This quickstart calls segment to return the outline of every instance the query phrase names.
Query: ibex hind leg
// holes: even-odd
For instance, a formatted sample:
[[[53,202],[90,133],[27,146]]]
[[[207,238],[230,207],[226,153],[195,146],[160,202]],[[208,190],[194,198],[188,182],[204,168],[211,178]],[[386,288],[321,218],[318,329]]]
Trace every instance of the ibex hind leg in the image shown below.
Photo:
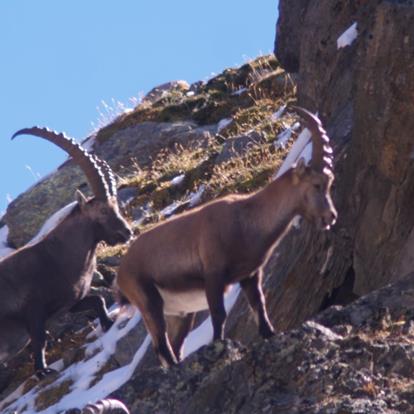
[[[268,317],[266,309],[265,298],[262,289],[262,272],[258,271],[254,276],[243,280],[239,283],[254,313],[255,318],[259,328],[259,332],[262,337],[267,338],[271,337],[274,333],[274,329]]]
[[[36,312],[31,312],[29,316],[27,321],[29,334],[31,339],[31,343],[32,351],[34,359],[34,365],[37,377],[39,378],[43,378],[46,376],[57,371],[47,367],[45,356],[46,343],[46,339],[45,320],[44,313],[39,310],[35,311]]]
[[[206,286],[206,295],[213,326],[213,339],[216,340],[224,339],[224,331],[226,316],[227,316],[224,304],[224,290],[225,288],[222,281],[222,278],[215,275],[211,277],[206,278],[207,281]]]
[[[0,336],[0,363],[5,362],[27,346],[30,340],[26,326],[24,324],[17,321],[4,319],[0,321],[0,332],[2,333]]]
[[[189,332],[193,327],[195,319],[195,313],[190,313],[183,316],[166,315],[168,337],[170,341],[173,351],[177,360],[180,361],[182,358],[182,347],[185,339]]]
[[[167,334],[167,327],[163,311],[163,301],[161,295],[153,283],[139,283],[136,279],[134,285],[129,284],[128,289],[120,286],[123,292],[127,297],[131,303],[138,307],[141,313],[146,328],[152,339],[154,349],[162,365],[168,367],[178,363],[170,343]]]
[[[82,299],[73,306],[69,311],[74,313],[76,312],[87,311],[92,310],[98,317],[103,330],[105,331],[109,330],[113,323],[108,314],[106,306],[105,301],[101,296],[95,295],[89,295]]]

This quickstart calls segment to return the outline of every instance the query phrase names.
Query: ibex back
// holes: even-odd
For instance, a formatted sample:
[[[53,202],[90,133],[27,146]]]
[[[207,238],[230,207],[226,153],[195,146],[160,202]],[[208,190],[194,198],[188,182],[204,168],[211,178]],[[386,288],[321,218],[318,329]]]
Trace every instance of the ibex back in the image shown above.
[[[330,196],[330,189],[334,177],[331,168],[331,149],[328,138],[318,118],[302,108],[294,108],[301,114],[312,133],[313,149],[311,165],[306,166],[303,160],[264,188],[251,195],[229,195],[165,222],[142,234],[136,239],[122,261],[117,278],[118,287],[130,302],[139,308],[147,329],[151,335],[154,347],[163,365],[168,366],[180,359],[183,341],[193,325],[195,312],[209,308],[213,323],[214,339],[223,338],[225,318],[224,294],[230,285],[239,282],[255,315],[261,335],[266,338],[273,334],[273,328],[267,316],[262,288],[262,269],[276,245],[288,230],[293,219],[297,214],[314,223],[321,229],[328,229],[335,222],[337,215]]]
[[[96,264],[95,252],[98,243],[103,240],[111,245],[127,241],[131,235],[131,230],[119,212],[116,196],[115,181],[111,170],[106,162],[88,153],[76,143],[63,135],[44,129],[35,127],[18,131],[14,136],[22,134],[31,134],[47,139],[68,152],[81,167],[87,178],[95,196],[88,200],[78,191],[78,203],[66,218],[55,228],[41,239],[22,248],[0,261],[0,363],[17,352],[31,339],[35,368],[40,377],[51,371],[47,366],[45,360],[45,324],[47,319],[58,312],[66,310],[77,311],[92,309],[96,312],[104,329],[108,329],[112,323],[107,313],[103,299],[99,296],[87,296]]]

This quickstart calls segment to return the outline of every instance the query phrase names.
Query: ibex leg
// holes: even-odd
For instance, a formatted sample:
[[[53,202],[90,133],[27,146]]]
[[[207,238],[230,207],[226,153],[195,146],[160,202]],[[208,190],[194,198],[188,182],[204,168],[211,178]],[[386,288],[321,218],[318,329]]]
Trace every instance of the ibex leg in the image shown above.
[[[82,299],[73,306],[70,310],[72,312],[79,312],[92,310],[98,317],[100,321],[103,330],[106,331],[113,325],[113,321],[109,317],[108,313],[104,299],[100,296],[96,295],[90,295]]]
[[[224,305],[224,287],[220,279],[222,278],[213,278],[207,278],[206,291],[206,295],[212,321],[214,334],[213,339],[216,340],[220,339],[224,339],[224,329],[226,317],[226,313]]]
[[[176,364],[177,362],[167,335],[167,328],[163,312],[163,300],[158,290],[152,283],[135,281],[134,285],[130,285],[128,290],[122,289],[131,303],[138,307],[141,313],[145,325],[152,339],[154,349],[162,364],[166,367]]]
[[[274,329],[269,319],[267,314],[265,302],[265,298],[262,289],[262,271],[258,271],[254,276],[243,280],[239,283],[254,313],[256,321],[258,325],[260,335],[265,338],[269,338],[270,336],[274,335]]]
[[[36,374],[39,378],[43,378],[45,376],[50,373],[55,372],[54,370],[47,368],[45,357],[46,339],[45,320],[43,316],[42,312],[36,311],[35,312],[31,312],[28,321],[28,330],[31,340],[31,344],[34,361],[34,365]]]
[[[189,332],[192,328],[194,324],[195,318],[195,313],[191,313],[183,316],[174,316],[170,315],[166,316],[168,336],[173,350],[176,357],[179,362],[182,357],[182,346],[185,339]]]

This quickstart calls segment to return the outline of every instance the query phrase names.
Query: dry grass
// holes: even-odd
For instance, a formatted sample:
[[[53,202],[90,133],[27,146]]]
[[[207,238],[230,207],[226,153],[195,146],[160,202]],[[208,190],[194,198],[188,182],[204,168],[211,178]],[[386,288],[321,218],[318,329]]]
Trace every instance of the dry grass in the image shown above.
[[[197,190],[202,185],[206,185],[206,190],[203,202],[231,192],[247,193],[254,191],[264,186],[281,164],[288,149],[275,149],[272,143],[279,133],[295,120],[289,113],[277,120],[272,119],[272,114],[285,104],[294,100],[294,86],[273,56],[263,56],[249,62],[239,68],[227,69],[201,86],[194,95],[188,96],[180,91],[171,90],[153,104],[143,103],[129,115],[110,127],[114,129],[145,120],[166,120],[165,116],[177,119],[195,120],[201,124],[231,117],[233,122],[207,143],[193,146],[189,148],[178,145],[172,149],[165,149],[158,153],[149,166],[144,168],[132,160],[132,166],[127,175],[121,179],[121,186],[134,186],[138,188],[138,195],[127,208],[127,215],[133,216],[135,210],[144,206],[151,212],[143,221],[135,225],[135,232],[141,232],[164,219],[161,211],[174,202],[183,202],[188,199],[189,193]],[[245,153],[218,165],[214,161],[229,138],[252,133],[254,131],[264,138],[261,144],[251,146]],[[126,247],[104,247],[99,248],[99,257],[124,255]],[[174,185],[170,180],[182,174],[184,178],[180,185]],[[275,96],[274,84],[290,84],[278,90],[279,95]]]

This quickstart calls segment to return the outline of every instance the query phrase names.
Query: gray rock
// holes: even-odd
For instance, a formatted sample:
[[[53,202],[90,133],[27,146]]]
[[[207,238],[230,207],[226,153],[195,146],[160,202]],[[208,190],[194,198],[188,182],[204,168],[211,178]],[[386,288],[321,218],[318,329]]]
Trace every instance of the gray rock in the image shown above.
[[[261,144],[266,141],[262,134],[255,131],[248,132],[249,133],[226,139],[223,146],[222,150],[219,154],[216,159],[216,163],[219,164],[227,161],[234,157],[241,156],[246,153],[249,149],[255,145]]]
[[[142,100],[143,103],[154,103],[163,97],[168,93],[174,91],[179,91],[184,92],[190,89],[190,85],[186,81],[180,80],[170,81],[155,87],[146,94]]]

